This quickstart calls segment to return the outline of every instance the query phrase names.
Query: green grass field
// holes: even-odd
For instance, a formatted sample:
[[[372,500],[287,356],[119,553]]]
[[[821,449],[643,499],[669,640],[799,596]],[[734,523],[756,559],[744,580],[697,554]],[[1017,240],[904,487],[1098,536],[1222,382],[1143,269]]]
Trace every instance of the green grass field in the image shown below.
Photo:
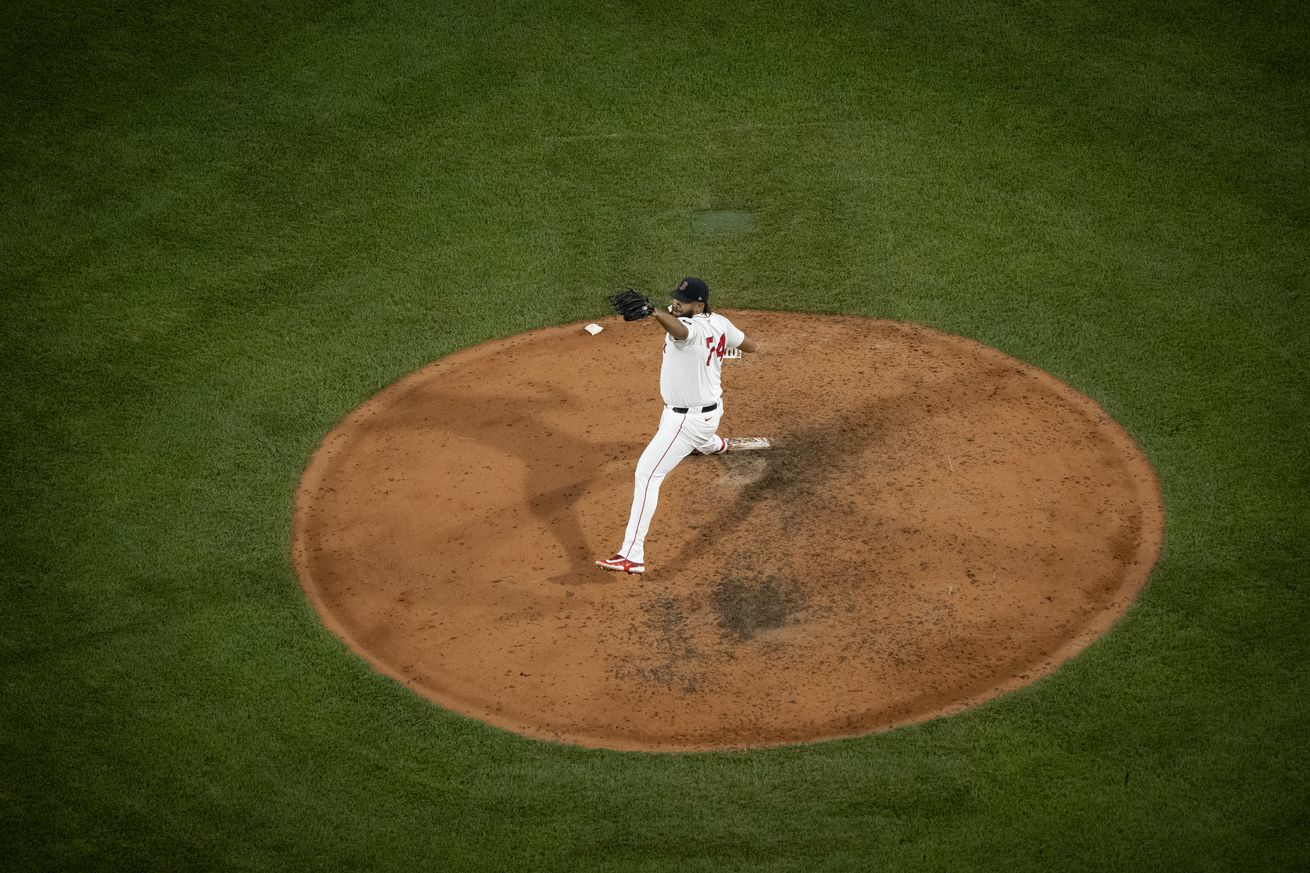
[[[18,0],[2,10],[0,345],[8,400],[0,413],[3,575],[0,620],[0,868],[18,870],[1053,870],[1302,870],[1310,868],[1310,499],[1310,121],[1310,5],[1294,4],[1022,2],[482,3],[46,3]],[[1049,678],[969,713],[871,737],[746,754],[650,755],[589,751],[523,739],[442,711],[374,673],[321,625],[299,589],[288,554],[293,497],[301,470],[321,438],[349,409],[425,362],[486,339],[605,313],[602,296],[630,283],[662,292],[687,271],[708,278],[719,306],[859,314],[907,320],[977,339],[1047,370],[1097,400],[1139,440],[1160,474],[1169,517],[1164,555],[1141,599],[1109,634]],[[699,210],[754,212],[748,233],[698,233]],[[633,393],[655,395],[655,372],[638,376]]]

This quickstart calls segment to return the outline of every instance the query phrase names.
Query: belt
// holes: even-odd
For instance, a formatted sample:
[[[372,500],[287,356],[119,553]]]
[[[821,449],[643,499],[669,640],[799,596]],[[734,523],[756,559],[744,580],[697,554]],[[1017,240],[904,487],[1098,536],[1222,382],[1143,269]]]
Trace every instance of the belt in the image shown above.
[[[700,408],[700,412],[705,413],[710,412],[717,409],[719,404],[716,401],[716,403],[706,406]],[[684,414],[690,411],[690,407],[670,407],[673,412],[680,414]]]

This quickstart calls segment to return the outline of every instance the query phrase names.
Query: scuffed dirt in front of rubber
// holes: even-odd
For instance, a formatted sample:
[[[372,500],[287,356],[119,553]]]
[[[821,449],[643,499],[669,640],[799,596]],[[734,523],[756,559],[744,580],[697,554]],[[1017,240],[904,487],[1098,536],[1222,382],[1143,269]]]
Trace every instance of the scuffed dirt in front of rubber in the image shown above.
[[[607,574],[591,563],[614,552],[626,523],[636,459],[658,424],[661,334],[656,324],[607,320],[596,338],[569,324],[478,346],[434,362],[366,402],[331,432],[309,465],[298,494],[293,547],[299,578],[325,623],[380,670],[444,706],[515,732],[576,744],[620,749],[687,750],[768,746],[877,731],[966,708],[1048,673],[1104,632],[1135,598],[1159,555],[1164,521],[1158,483],[1140,449],[1096,404],[1046,374],[980,344],[913,326],[869,319],[739,311],[727,314],[766,350],[725,364],[723,436],[768,436],[772,450],[687,459],[666,479],[648,543],[646,575]]]

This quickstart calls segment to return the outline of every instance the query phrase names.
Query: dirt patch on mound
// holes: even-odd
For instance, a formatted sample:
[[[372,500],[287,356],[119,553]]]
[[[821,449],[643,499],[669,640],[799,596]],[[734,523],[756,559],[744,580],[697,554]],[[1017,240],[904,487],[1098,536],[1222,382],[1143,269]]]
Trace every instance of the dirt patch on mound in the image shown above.
[[[1088,645],[1120,616],[1145,582],[1162,546],[1163,513],[1157,479],[1136,444],[1093,402],[1047,374],[972,341],[898,323],[856,318],[738,311],[727,314],[766,350],[725,364],[724,436],[770,436],[771,451],[686,459],[666,480],[647,545],[645,577],[605,573],[591,563],[612,553],[624,531],[636,459],[658,424],[661,333],[655,324],[608,320],[595,338],[571,324],[484,344],[437,361],[381,392],[343,420],[314,455],[298,492],[293,547],[301,583],[328,626],[377,668],[444,706],[515,732],[583,745],[620,749],[685,750],[766,746],[871,732],[959,710],[1031,681]]]

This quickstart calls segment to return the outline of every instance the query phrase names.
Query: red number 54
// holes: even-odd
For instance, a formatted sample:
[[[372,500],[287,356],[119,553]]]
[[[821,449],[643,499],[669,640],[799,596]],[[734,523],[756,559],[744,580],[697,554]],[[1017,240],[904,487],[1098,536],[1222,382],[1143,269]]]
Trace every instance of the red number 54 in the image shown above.
[[[717,346],[715,344],[715,338],[712,336],[706,338],[706,343],[709,353],[707,357],[706,366],[708,367],[716,356],[721,359],[724,357],[726,350],[726,335],[718,337]]]

